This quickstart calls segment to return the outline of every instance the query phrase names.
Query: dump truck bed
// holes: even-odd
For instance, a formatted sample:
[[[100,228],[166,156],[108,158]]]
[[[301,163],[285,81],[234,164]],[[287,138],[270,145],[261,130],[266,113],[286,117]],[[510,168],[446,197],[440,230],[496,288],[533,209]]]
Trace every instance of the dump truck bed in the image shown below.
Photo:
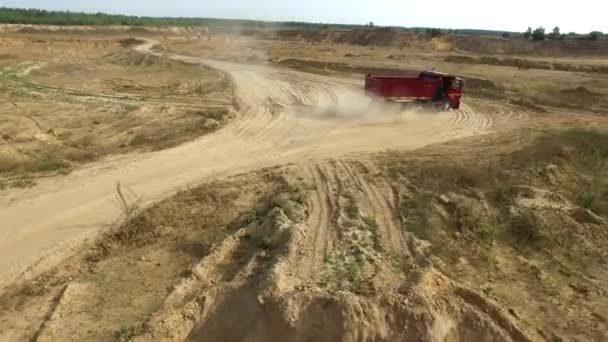
[[[391,76],[373,76],[369,75],[366,79],[365,90],[367,95],[387,99],[397,100],[401,99],[406,100],[411,99],[428,100],[432,100],[436,97],[442,80],[434,79],[421,79],[417,77]]]

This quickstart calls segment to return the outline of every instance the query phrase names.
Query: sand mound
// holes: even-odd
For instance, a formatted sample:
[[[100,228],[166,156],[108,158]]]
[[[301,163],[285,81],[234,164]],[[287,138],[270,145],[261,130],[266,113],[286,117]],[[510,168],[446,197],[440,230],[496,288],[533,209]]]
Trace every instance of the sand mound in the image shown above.
[[[265,293],[253,288],[248,290],[241,289],[213,294],[204,298],[202,317],[194,321],[194,326],[188,333],[187,340],[224,341],[398,341],[406,340],[427,341],[491,341],[528,340],[525,334],[496,306],[476,293],[453,285],[449,280],[432,270],[418,272],[410,283],[405,284],[401,294],[397,293],[365,297],[347,293],[328,294],[311,291],[293,291],[283,294],[270,291]]]

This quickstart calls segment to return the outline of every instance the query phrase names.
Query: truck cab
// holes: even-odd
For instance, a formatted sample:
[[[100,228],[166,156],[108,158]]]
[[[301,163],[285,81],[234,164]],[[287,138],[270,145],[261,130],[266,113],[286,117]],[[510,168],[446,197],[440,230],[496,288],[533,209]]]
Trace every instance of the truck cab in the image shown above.
[[[419,74],[419,80],[434,80],[439,83],[436,93],[432,100],[434,102],[448,102],[450,108],[457,109],[459,108],[464,86],[464,80],[460,77],[433,71],[424,71]]]

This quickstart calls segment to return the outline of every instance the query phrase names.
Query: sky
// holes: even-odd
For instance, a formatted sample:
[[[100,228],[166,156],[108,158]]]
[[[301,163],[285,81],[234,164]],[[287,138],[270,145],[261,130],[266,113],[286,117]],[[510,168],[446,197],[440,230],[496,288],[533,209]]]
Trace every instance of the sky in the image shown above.
[[[416,0],[236,0],[95,0],[0,0],[0,6],[86,12],[100,12],[144,16],[201,17],[248,19],[279,21],[298,21],[355,24],[363,24],[371,21],[380,26],[430,27],[451,28],[468,28],[513,31],[525,31],[527,27],[545,27],[548,31],[558,25],[564,33],[573,31],[579,33],[587,33],[594,30],[608,32],[608,0],[581,0],[571,1],[547,0]]]

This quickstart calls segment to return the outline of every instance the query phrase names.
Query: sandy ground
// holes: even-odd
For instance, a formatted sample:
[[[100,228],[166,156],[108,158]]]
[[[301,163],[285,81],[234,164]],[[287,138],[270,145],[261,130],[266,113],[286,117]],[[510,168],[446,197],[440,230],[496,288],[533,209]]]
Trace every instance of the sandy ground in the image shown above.
[[[110,155],[163,149],[174,146],[217,129],[229,120],[232,106],[232,85],[227,75],[211,68],[174,62],[136,52],[128,48],[135,40],[108,37],[83,39],[44,36],[34,37],[12,35],[0,40],[0,166],[0,188],[31,185],[40,172],[46,175],[69,172],[72,167]]]
[[[170,150],[135,156],[122,157],[93,164],[61,179],[42,180],[35,188],[17,191],[8,191],[2,195],[1,226],[6,227],[5,238],[1,243],[2,257],[2,284],[7,284],[18,275],[53,265],[68,253],[72,247],[103,229],[119,215],[114,200],[114,191],[117,181],[148,201],[154,201],[176,190],[212,177],[226,176],[265,166],[354,153],[376,152],[391,149],[411,150],[435,143],[490,132],[493,121],[491,113],[480,113],[465,103],[462,110],[436,114],[393,111],[369,103],[362,99],[356,84],[351,81],[312,75],[289,70],[214,61],[172,54],[167,58],[198,64],[207,64],[229,73],[236,83],[237,95],[242,107],[240,116],[221,131]],[[150,42],[136,49],[154,54],[150,49],[156,43]]]
[[[523,145],[517,139],[525,139],[525,128],[544,129],[552,126],[597,125],[607,120],[595,116],[558,110],[549,113],[486,99],[467,99],[460,110],[437,114],[372,103],[361,96],[362,80],[337,73],[306,73],[264,62],[224,61],[165,52],[163,59],[213,67],[232,76],[237,115],[220,130],[171,149],[148,153],[113,156],[88,164],[61,178],[41,179],[32,189],[9,189],[0,196],[0,222],[5,237],[0,243],[0,285],[8,291],[0,303],[13,310],[0,317],[0,339],[45,341],[73,339],[111,340],[116,337],[146,341],[170,340],[249,341],[285,340],[346,341],[375,340],[482,341],[523,341],[557,339],[561,336],[601,337],[605,321],[605,272],[577,269],[562,263],[543,268],[543,259],[526,258],[501,245],[492,250],[491,262],[478,264],[476,245],[458,235],[429,242],[418,238],[402,215],[403,205],[424,189],[400,174],[390,179],[377,164],[378,152],[393,150],[411,153],[409,158],[475,156],[482,158],[486,147],[496,152]],[[191,185],[244,173],[231,181],[203,186],[198,196],[182,192],[178,203],[162,202],[152,209],[153,234],[135,231],[131,244],[112,240],[106,256],[82,255],[82,242],[108,230],[121,215],[116,196],[117,182],[130,195],[141,197],[149,205]],[[589,238],[604,236],[606,222],[550,191],[531,189],[512,206],[518,210],[533,208],[558,222],[569,222]],[[428,206],[449,221],[452,209],[459,216],[471,200],[482,214],[468,220],[486,220],[487,200],[468,188],[465,196],[448,192]],[[216,227],[235,226],[213,245],[174,246],[180,229],[193,230],[199,225]],[[579,175],[558,177],[561,171],[552,166],[551,185],[580,181]],[[150,56],[162,56],[152,39],[134,49]],[[273,198],[270,212],[250,207],[264,202],[264,194]],[[178,212],[176,223],[163,221],[169,212]],[[239,218],[241,210],[252,210],[253,218]],[[27,279],[23,288],[10,288],[14,281]],[[216,213],[225,220],[202,222]],[[50,274],[32,277],[59,264]],[[543,312],[557,313],[545,320]]]

